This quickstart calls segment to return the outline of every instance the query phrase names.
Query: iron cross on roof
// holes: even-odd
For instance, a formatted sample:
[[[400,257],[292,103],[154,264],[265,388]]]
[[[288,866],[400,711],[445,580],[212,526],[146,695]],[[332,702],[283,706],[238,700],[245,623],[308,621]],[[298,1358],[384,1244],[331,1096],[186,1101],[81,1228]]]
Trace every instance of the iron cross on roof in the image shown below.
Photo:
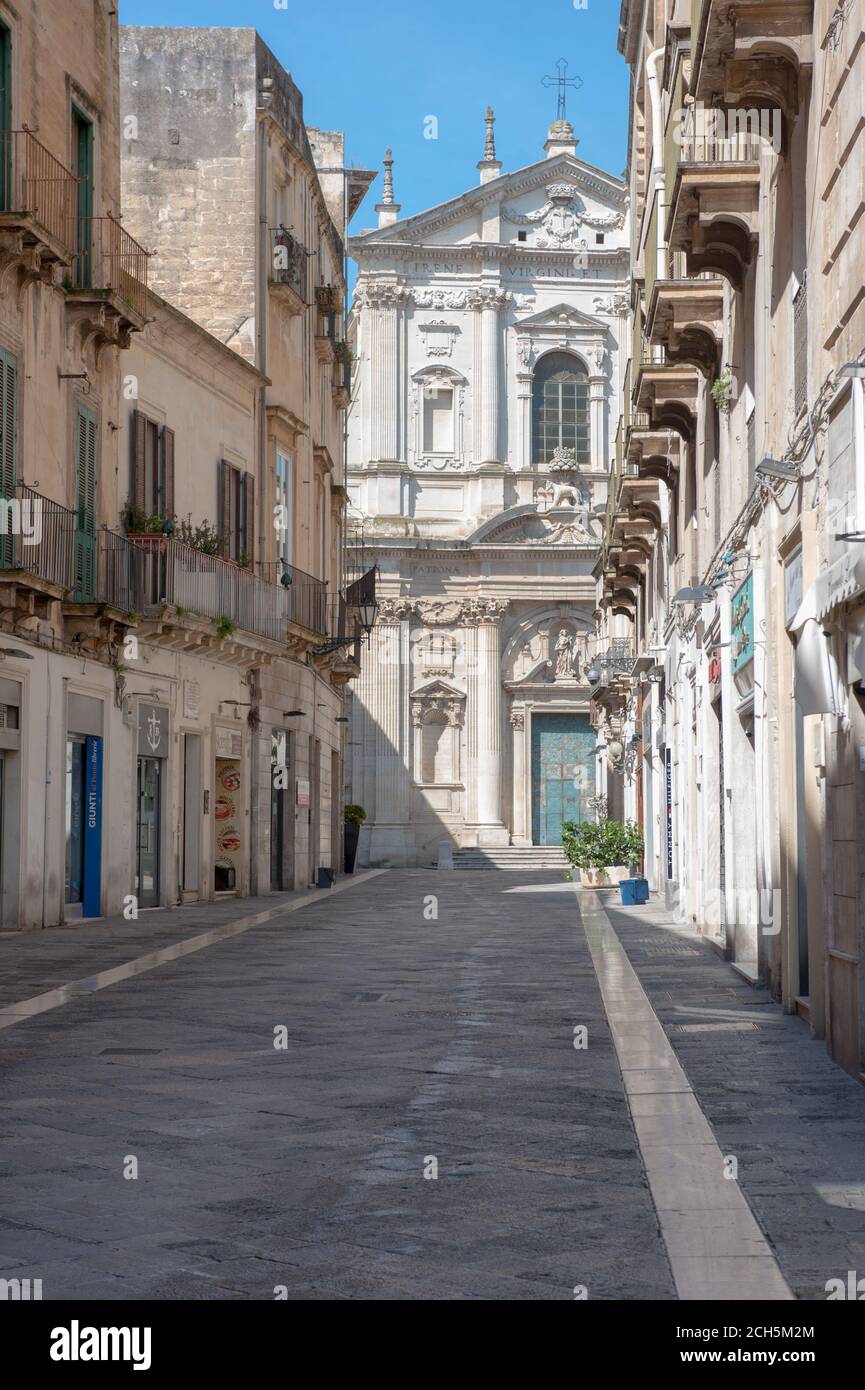
[[[557,76],[553,77],[548,75],[542,78],[542,84],[546,87],[558,86],[557,120],[567,120],[566,111],[567,92],[568,86],[578,91],[583,85],[582,79],[578,77],[567,77],[568,61],[560,57],[556,64],[557,70]]]

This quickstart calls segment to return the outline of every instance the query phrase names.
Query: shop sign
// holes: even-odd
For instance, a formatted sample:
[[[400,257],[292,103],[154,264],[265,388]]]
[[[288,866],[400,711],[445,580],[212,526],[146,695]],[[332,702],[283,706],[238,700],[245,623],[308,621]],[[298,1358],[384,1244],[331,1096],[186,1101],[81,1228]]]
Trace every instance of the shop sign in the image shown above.
[[[673,803],[672,780],[672,753],[670,749],[665,749],[665,786],[666,808],[666,839],[667,861],[667,880],[673,880]]]
[[[84,917],[99,917],[101,913],[101,865],[103,741],[101,737],[88,736],[85,745],[84,848],[82,909]]]
[[[169,712],[167,707],[149,703],[138,703],[138,756],[161,758],[167,757],[169,750]]]
[[[215,746],[214,750],[215,758],[240,759],[242,755],[242,735],[239,730],[216,727],[214,735]]]
[[[296,785],[296,805],[307,809],[310,805],[310,780],[298,778]]]
[[[753,576],[750,574],[733,596],[732,605],[732,624],[731,641],[734,673],[737,673],[753,659],[754,653],[753,594]]]
[[[803,597],[803,553],[800,545],[786,562],[784,568],[784,586],[785,626],[790,627],[801,605]]]

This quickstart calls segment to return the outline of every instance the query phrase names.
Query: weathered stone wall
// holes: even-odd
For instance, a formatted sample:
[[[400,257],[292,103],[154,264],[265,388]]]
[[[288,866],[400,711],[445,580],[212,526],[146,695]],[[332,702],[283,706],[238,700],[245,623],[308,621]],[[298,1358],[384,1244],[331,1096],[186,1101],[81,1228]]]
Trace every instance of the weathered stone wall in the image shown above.
[[[257,234],[255,156],[256,124],[256,36],[253,30],[182,29],[129,26],[121,28],[121,76],[123,95],[123,190],[126,225],[154,254],[149,266],[152,286],[217,337],[253,360]]]

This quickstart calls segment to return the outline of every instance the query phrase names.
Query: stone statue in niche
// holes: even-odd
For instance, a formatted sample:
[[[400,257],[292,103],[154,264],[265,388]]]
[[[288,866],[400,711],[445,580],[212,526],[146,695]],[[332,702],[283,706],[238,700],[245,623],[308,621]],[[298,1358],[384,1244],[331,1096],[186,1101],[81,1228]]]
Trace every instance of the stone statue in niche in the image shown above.
[[[567,629],[562,628],[559,632],[555,647],[555,679],[561,679],[573,678],[574,639]]]

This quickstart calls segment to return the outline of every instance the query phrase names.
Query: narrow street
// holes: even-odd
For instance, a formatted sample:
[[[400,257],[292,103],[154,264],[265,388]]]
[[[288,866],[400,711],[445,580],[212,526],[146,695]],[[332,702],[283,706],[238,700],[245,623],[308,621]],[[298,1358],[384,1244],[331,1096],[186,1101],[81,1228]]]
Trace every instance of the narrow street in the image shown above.
[[[557,873],[399,871],[366,874],[309,903],[264,901],[142,915],[137,923],[109,922],[0,939],[0,1096],[3,1136],[0,1278],[42,1279],[44,1299],[638,1299],[717,1298],[826,1299],[826,1281],[865,1267],[865,1090],[833,1063],[801,1022],[744,982],[707,944],[674,925],[659,905],[623,910],[610,894],[579,893]]]

